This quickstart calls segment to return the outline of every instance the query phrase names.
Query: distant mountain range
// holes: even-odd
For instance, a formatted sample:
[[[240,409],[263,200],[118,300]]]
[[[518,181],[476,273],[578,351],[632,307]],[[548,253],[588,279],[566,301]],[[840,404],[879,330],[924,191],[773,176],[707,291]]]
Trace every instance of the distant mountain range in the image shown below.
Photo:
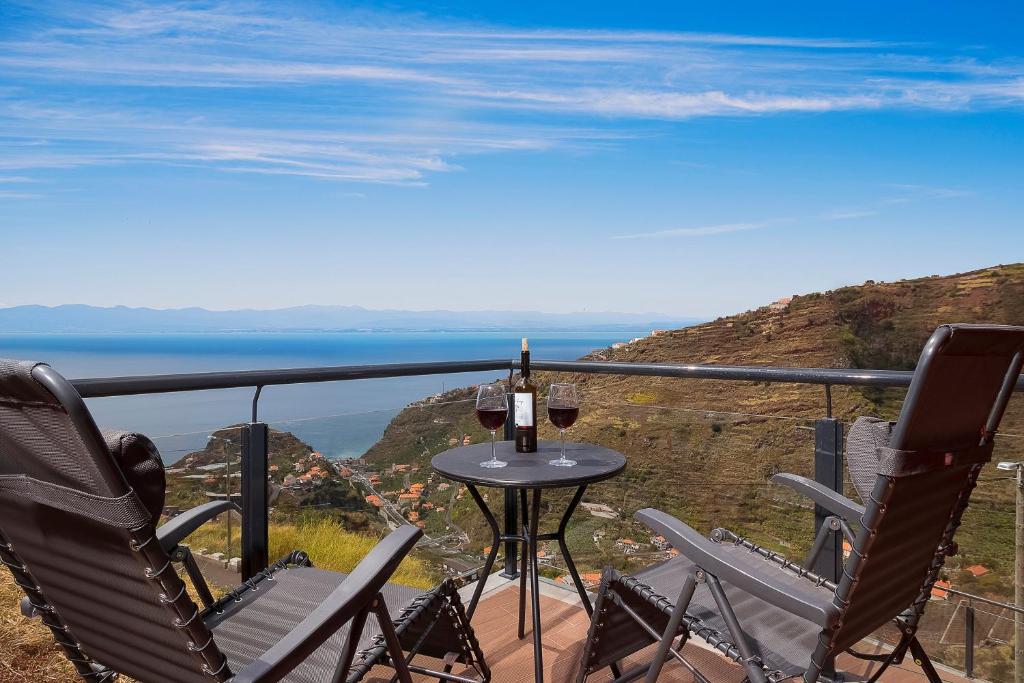
[[[37,333],[146,333],[260,331],[339,331],[372,330],[384,331],[540,329],[588,330],[633,327],[680,327],[699,322],[697,318],[679,318],[653,313],[630,314],[609,312],[552,314],[533,311],[448,311],[373,310],[357,306],[330,306],[310,305],[268,310],[251,309],[214,311],[196,307],[176,309],[135,308],[122,306],[102,307],[72,304],[56,306],[24,305],[0,309],[0,332]]]

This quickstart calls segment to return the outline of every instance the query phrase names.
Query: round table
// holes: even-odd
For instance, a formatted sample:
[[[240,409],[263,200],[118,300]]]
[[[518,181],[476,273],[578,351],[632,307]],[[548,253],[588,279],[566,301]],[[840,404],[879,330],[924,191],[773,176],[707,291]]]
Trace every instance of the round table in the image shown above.
[[[501,468],[483,468],[480,463],[491,458],[491,444],[487,442],[451,449],[434,456],[431,465],[442,476],[464,484],[483,514],[494,535],[492,545],[467,611],[468,618],[472,618],[502,542],[514,541],[526,545],[521,557],[518,636],[524,638],[526,578],[529,565],[531,580],[531,599],[536,681],[543,681],[537,543],[542,540],[556,540],[586,611],[590,615],[593,609],[588,595],[565,543],[565,533],[570,517],[580,502],[589,484],[611,478],[624,470],[626,462],[624,454],[601,446],[583,443],[566,443],[566,457],[576,461],[577,465],[570,467],[551,466],[548,461],[558,458],[561,446],[558,441],[540,441],[536,453],[516,453],[514,441],[498,441],[496,445],[496,456],[509,464]],[[504,488],[510,496],[519,491],[522,526],[518,534],[508,527],[503,534],[494,516],[478,491],[477,486]],[[542,489],[576,487],[576,492],[563,515],[557,531],[548,533],[537,532]],[[531,490],[532,498],[528,507],[527,495]]]

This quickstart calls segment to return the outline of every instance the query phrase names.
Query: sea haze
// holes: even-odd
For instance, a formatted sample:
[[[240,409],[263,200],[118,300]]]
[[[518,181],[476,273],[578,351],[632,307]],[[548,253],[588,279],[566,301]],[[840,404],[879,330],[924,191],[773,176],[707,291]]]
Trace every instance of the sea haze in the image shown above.
[[[650,328],[619,327],[613,330],[577,332],[543,330],[478,332],[378,332],[139,334],[0,334],[0,357],[45,361],[69,378],[385,363],[508,358],[518,357],[521,336],[529,336],[535,359],[574,359],[611,343],[650,333]],[[357,457],[378,440],[392,417],[409,402],[449,389],[504,377],[493,372],[382,379],[267,387],[260,397],[260,417],[276,428],[290,431],[329,457]],[[174,462],[186,453],[203,447],[212,430],[249,420],[252,393],[248,388],[171,394],[87,399],[100,428],[141,431],[155,440],[167,462]]]

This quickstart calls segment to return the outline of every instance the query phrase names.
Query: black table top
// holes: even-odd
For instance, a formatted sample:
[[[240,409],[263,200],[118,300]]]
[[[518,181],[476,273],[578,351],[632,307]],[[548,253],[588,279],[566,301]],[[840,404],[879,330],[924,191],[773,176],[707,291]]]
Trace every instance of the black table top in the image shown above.
[[[573,467],[561,467],[549,465],[550,460],[558,458],[560,450],[560,441],[539,441],[537,453],[516,453],[514,441],[497,441],[496,446],[497,458],[508,463],[505,468],[481,468],[480,463],[491,458],[491,444],[486,442],[451,449],[438,454],[432,460],[432,467],[440,474],[455,481],[486,486],[521,488],[551,488],[577,486],[607,479],[621,473],[626,463],[624,454],[601,446],[584,443],[566,442],[566,457],[578,463]]]

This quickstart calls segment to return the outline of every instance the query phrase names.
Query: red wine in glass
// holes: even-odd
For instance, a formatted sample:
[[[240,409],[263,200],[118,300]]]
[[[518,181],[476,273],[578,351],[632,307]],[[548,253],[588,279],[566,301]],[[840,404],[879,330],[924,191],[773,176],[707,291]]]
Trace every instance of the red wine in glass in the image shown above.
[[[564,383],[555,383],[550,386],[547,400],[549,420],[559,429],[561,441],[561,453],[559,458],[548,462],[551,466],[570,467],[576,465],[576,461],[566,458],[565,452],[565,430],[574,424],[579,414],[580,401],[578,392],[574,384]]]
[[[476,411],[477,417],[481,425],[488,430],[496,430],[502,427],[506,422],[508,411],[507,409],[478,409]]]
[[[578,417],[579,411],[578,407],[572,408],[548,406],[548,412],[549,418],[552,424],[561,430],[568,429],[574,424]]]
[[[483,427],[491,432],[491,459],[480,463],[480,467],[491,468],[498,468],[505,467],[507,462],[496,459],[496,449],[495,444],[496,430],[504,424],[508,413],[508,405],[505,386],[499,383],[481,385],[478,390],[476,405],[476,411],[478,419]]]

